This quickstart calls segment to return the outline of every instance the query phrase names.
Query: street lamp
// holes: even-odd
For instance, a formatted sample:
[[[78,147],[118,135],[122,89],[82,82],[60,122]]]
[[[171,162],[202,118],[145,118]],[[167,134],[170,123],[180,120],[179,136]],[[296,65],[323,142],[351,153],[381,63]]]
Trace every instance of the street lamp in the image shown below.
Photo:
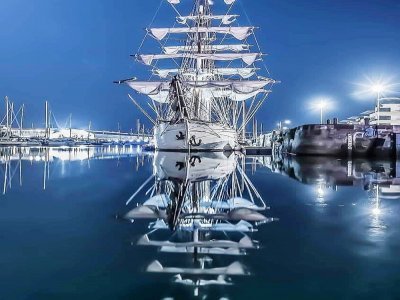
[[[368,97],[372,95],[376,97],[375,116],[376,121],[376,125],[380,125],[381,103],[386,94],[391,93],[397,94],[399,92],[396,87],[400,84],[390,81],[394,78],[380,76],[376,76],[372,77],[366,76],[366,82],[362,83],[356,83],[360,88],[356,91],[355,91],[354,95],[361,99],[367,96]]]
[[[323,111],[326,107],[327,109],[327,102],[325,100],[321,100],[317,103],[317,107],[320,111],[320,124],[323,124]]]
[[[328,109],[332,108],[333,104],[333,103],[329,98],[323,97],[319,97],[312,101],[310,103],[310,109],[314,111],[318,111],[320,116],[320,124],[324,124],[323,123],[324,112]]]
[[[379,125],[380,121],[380,102],[382,93],[384,93],[387,89],[387,87],[383,84],[379,82],[375,82],[377,83],[373,83],[370,87],[370,91],[376,94],[377,96],[376,104],[377,106],[377,118],[376,125]]]

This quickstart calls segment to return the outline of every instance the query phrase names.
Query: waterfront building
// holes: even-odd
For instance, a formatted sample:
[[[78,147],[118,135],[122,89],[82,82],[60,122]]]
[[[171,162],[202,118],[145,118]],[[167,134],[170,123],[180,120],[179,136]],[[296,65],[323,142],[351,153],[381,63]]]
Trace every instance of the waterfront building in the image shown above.
[[[373,110],[368,110],[363,112],[357,116],[353,116],[339,122],[339,123],[344,124],[350,124],[373,125],[383,125],[400,126],[400,98],[392,97],[385,98],[381,98],[379,102],[379,110],[377,103]]]

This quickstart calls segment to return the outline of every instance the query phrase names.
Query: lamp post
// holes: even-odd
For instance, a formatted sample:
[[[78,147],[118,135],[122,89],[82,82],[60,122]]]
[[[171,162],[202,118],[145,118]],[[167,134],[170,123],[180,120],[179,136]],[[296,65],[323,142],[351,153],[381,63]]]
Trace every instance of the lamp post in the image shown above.
[[[377,106],[376,110],[377,118],[376,125],[380,125],[380,105],[381,95],[385,90],[385,86],[380,83],[375,83],[377,84],[373,84],[370,89],[373,92],[377,95],[376,106]]]
[[[322,100],[320,100],[317,105],[320,111],[320,124],[323,124],[323,109],[326,108],[327,104],[326,101]]]
[[[317,98],[311,102],[310,103],[310,109],[315,112],[319,112],[320,122],[318,123],[323,124],[323,122],[324,114],[327,109],[329,109],[333,108],[333,103],[331,99],[329,98],[324,97],[321,97]]]

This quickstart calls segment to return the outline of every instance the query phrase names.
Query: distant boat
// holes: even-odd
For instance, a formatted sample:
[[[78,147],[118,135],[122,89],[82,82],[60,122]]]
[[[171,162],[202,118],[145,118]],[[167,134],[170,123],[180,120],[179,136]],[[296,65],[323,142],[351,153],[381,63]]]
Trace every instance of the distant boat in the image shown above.
[[[42,141],[42,146],[52,147],[65,146],[72,146],[74,145],[74,141],[71,139],[59,138],[61,139],[49,139]]]
[[[18,146],[22,143],[20,141],[16,139],[17,140],[9,139],[1,139],[0,142],[0,146]]]
[[[41,144],[41,142],[37,140],[31,139],[12,138],[9,138],[5,139],[0,139],[0,147],[9,146],[27,147],[32,146],[40,146]]]

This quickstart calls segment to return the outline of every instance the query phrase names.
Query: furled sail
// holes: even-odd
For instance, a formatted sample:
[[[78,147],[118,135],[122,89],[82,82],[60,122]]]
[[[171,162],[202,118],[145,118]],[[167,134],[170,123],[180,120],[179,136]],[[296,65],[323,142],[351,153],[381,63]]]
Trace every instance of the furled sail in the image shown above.
[[[213,52],[228,51],[238,52],[245,51],[249,50],[249,45],[241,44],[225,45],[221,45],[217,44],[219,45],[206,45],[202,46],[202,51],[209,51]],[[165,46],[167,47],[163,47],[163,52],[166,54],[175,54],[185,52],[197,52],[197,46]]]
[[[224,89],[210,88],[206,88],[201,90],[203,98],[228,98],[234,101],[238,102],[245,101],[263,93],[268,93],[271,91],[263,89],[259,89],[251,93],[240,93],[235,91]],[[147,95],[149,97],[153,100],[159,103],[169,103],[169,91],[166,90],[162,90],[155,94]]]
[[[262,89],[269,83],[274,83],[274,80],[270,79],[265,79],[263,80],[235,81],[228,80],[226,81],[183,81],[183,86],[189,89],[188,92],[195,89],[200,91],[205,98],[228,98],[234,101],[244,101],[256,96],[261,93],[266,93],[270,91]],[[160,103],[167,103],[168,101],[170,86],[170,82],[166,81],[142,81],[126,80],[119,83],[125,83],[139,93],[149,96],[151,99]]]
[[[169,3],[174,4],[178,4],[182,1],[180,0],[167,0]],[[225,4],[229,5],[233,4],[236,0],[224,0]]]
[[[180,72],[185,76],[208,75],[210,76],[213,75],[229,76],[238,75],[246,79],[254,75],[257,69],[255,68],[215,68],[211,70],[204,69],[200,70],[190,69],[185,70],[177,69],[154,69],[153,74],[158,76],[162,78],[165,78],[170,75],[174,75]]]
[[[261,55],[260,53],[208,53],[210,54],[204,53],[179,53],[175,54],[142,54],[137,56],[143,63],[147,65],[151,65],[153,60],[164,59],[185,58],[200,59],[204,59],[220,61],[230,61],[240,59],[246,64],[249,65],[253,64]]]
[[[234,22],[238,16],[239,15],[201,15],[201,19],[204,20],[220,20],[222,24],[227,25],[228,25]],[[188,21],[194,21],[199,19],[199,16],[195,16],[197,15],[193,16],[181,16],[177,17],[177,22],[181,24],[187,24]]]
[[[252,90],[254,91],[248,93],[244,93],[237,91],[226,89],[220,89],[210,88],[208,89],[202,90],[202,93],[204,97],[217,98],[228,98],[234,101],[238,101],[239,102],[247,100],[252,98],[262,93],[267,93],[270,91],[268,90],[262,89]]]
[[[228,34],[234,37],[239,40],[243,40],[253,33],[255,27],[181,27],[179,28],[151,28],[147,30],[152,34],[153,38],[154,37],[158,40],[163,40],[168,34],[191,33],[211,33]]]
[[[230,80],[222,81],[183,81],[182,84],[184,87],[195,88],[219,88],[230,89],[238,93],[251,93],[257,90],[262,88],[268,84],[274,81],[270,79],[266,79],[264,80],[259,80],[237,81]],[[170,81],[133,81],[129,80],[124,82],[129,85],[133,89],[140,93],[148,95],[152,95],[156,94],[160,91],[170,89]]]

